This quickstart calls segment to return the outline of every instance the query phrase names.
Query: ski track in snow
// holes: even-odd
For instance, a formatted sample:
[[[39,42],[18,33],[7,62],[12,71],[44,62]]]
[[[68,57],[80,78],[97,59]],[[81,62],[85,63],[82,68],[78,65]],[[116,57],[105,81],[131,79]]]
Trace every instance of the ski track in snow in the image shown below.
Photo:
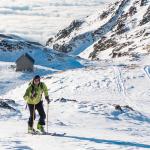
[[[138,111],[139,109],[139,107],[138,109],[135,103],[133,104],[131,97],[130,99],[127,92],[125,86],[124,80],[121,72],[121,68],[118,66],[113,66],[114,73],[115,75],[115,79],[118,90],[122,96],[122,98],[125,102],[125,104],[126,102],[128,106],[131,106],[137,109]]]
[[[145,72],[149,79],[150,79],[150,66],[145,66],[144,69]]]
[[[120,94],[121,96],[122,94],[122,99],[127,105],[132,107],[142,113],[144,113],[142,109],[144,108],[139,106],[141,105],[139,104],[134,100],[133,100],[131,96],[129,96],[129,93],[128,93],[126,88],[125,85],[124,79],[122,75],[121,67],[116,65],[117,66],[112,66],[113,68],[114,73],[115,77],[115,81],[117,86],[118,91]],[[150,77],[149,66],[145,66],[147,67],[144,67],[144,71],[145,71],[149,79],[150,79]]]
[[[120,70],[119,70],[118,66],[113,66],[114,73],[117,87],[119,92],[125,96],[126,95],[125,92],[124,84],[123,83]]]

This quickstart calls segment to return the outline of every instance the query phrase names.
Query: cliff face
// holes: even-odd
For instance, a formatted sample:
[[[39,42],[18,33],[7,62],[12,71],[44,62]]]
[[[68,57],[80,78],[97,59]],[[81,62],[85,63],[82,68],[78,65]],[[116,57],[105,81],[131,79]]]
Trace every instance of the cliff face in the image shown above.
[[[101,13],[98,13],[88,17],[83,20],[76,20],[71,23],[68,27],[62,30],[56,35],[47,41],[47,45],[55,50],[82,56],[83,57],[95,60],[99,59],[125,56],[129,56],[133,57],[138,55],[140,53],[150,53],[150,39],[149,41],[150,35],[150,0],[120,0],[113,4],[109,5],[107,9]]]

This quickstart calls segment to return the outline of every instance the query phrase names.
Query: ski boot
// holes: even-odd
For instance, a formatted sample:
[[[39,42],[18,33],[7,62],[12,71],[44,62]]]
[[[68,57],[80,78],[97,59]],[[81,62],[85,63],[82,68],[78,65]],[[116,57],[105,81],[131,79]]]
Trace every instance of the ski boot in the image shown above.
[[[37,129],[42,133],[46,133],[44,128],[42,124],[41,126],[38,122],[37,127]]]
[[[29,126],[28,127],[28,133],[31,134],[36,134],[36,132],[34,128]]]

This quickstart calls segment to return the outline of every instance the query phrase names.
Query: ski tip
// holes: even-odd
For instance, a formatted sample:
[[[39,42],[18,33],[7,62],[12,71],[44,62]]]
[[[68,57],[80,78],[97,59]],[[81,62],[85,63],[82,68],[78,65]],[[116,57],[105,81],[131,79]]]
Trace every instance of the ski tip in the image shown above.
[[[48,133],[52,136],[63,136],[67,134],[65,133],[59,133],[53,132],[55,133]]]
[[[40,132],[35,132],[33,133],[29,133],[27,134],[34,135],[45,135],[58,136],[65,136],[67,134],[65,133],[59,133],[53,132],[55,133],[47,132],[42,133]]]

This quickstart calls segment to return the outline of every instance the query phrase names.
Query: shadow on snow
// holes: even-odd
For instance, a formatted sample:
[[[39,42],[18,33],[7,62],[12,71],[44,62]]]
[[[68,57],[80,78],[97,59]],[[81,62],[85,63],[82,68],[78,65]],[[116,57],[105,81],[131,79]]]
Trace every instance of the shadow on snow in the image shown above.
[[[74,136],[66,136],[68,135],[62,137],[64,137],[73,139],[77,139],[83,141],[87,141],[96,143],[100,143],[113,145],[126,146],[133,147],[146,148],[150,148],[150,145],[141,143],[133,142],[124,141],[112,140],[99,139],[93,138],[82,137]]]
[[[9,144],[6,144],[7,142],[2,145],[5,146],[6,149],[10,149],[19,150],[34,150],[28,146],[22,144],[22,141],[14,140],[15,141],[10,141]],[[15,144],[14,146],[12,145]]]

